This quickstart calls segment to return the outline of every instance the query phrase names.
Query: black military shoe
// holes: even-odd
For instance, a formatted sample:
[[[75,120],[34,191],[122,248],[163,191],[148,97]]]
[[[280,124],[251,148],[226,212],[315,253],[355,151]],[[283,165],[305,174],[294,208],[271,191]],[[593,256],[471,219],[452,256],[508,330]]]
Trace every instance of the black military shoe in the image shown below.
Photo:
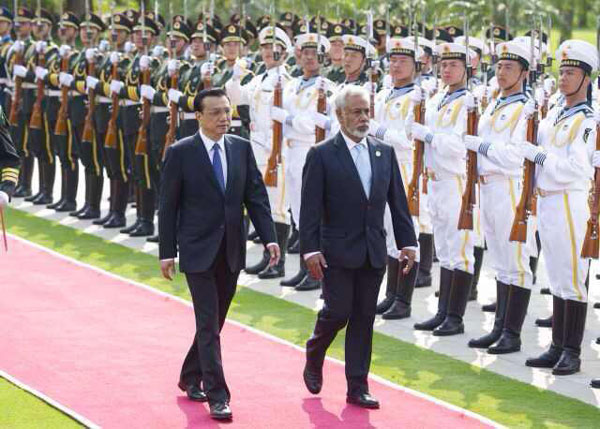
[[[552,316],[551,316],[547,318],[539,318],[535,320],[535,325],[539,327],[550,328],[552,328]]]
[[[444,322],[446,316],[444,313],[438,312],[434,317],[424,322],[414,324],[414,330],[428,331],[432,331],[439,326]]]
[[[456,316],[448,315],[443,322],[443,323],[433,330],[433,336],[450,336],[464,333],[464,326],[462,318]]]
[[[571,375],[576,373],[580,371],[581,361],[579,357],[579,353],[568,349],[564,349],[561,355],[559,360],[553,368],[552,373],[554,375]]]
[[[481,308],[483,312],[496,312],[496,309],[497,303],[495,302],[492,303],[483,305],[482,306]]]
[[[312,278],[309,273],[295,288],[296,291],[305,291],[316,290],[321,288],[321,282]]]
[[[411,305],[405,303],[399,300],[395,300],[391,307],[387,311],[383,313],[382,318],[386,320],[397,320],[404,319],[410,317],[411,313]]]
[[[497,343],[488,348],[488,353],[493,354],[506,354],[520,351],[521,347],[521,340],[520,335],[504,331],[502,335]]]
[[[382,314],[389,310],[392,306],[393,305],[395,300],[395,296],[393,295],[389,295],[384,298],[381,302],[377,304],[376,309],[376,314]]]
[[[186,384],[181,381],[177,384],[180,390],[184,391],[189,399],[193,401],[201,402],[205,402],[209,399],[206,394],[198,385],[190,384]]]
[[[158,243],[159,241],[159,236],[158,234],[147,238],[146,241],[149,242],[154,243]]]
[[[210,405],[210,417],[215,420],[232,420],[232,412],[229,405],[225,400],[221,402],[216,402]]]
[[[545,288],[541,288],[540,290],[540,294],[545,295],[551,295],[551,293],[550,288],[546,287]]]
[[[488,348],[500,339],[502,333],[502,329],[494,329],[490,333],[483,336],[475,339],[471,339],[468,343],[468,347],[473,348]]]
[[[363,393],[356,395],[348,395],[346,399],[346,403],[356,405],[363,408],[374,409],[379,409],[380,407],[379,401],[368,393]]]
[[[113,217],[114,213],[115,212],[109,211],[105,216],[95,220],[92,223],[95,225],[103,225]]]
[[[592,381],[591,379],[590,386],[593,388],[600,388],[600,379],[593,379]]]
[[[317,394],[321,392],[323,381],[323,376],[321,371],[317,372],[310,370],[306,364],[303,372],[303,376],[304,382],[309,392],[313,394]]]
[[[116,228],[120,228],[124,226],[125,226],[126,222],[125,216],[123,214],[119,214],[115,212],[114,212],[110,218],[103,224],[103,227],[109,229]]]
[[[526,361],[526,366],[530,367],[541,368],[553,368],[558,362],[561,356],[561,349],[553,345],[551,345],[549,349],[536,358],[528,358]]]

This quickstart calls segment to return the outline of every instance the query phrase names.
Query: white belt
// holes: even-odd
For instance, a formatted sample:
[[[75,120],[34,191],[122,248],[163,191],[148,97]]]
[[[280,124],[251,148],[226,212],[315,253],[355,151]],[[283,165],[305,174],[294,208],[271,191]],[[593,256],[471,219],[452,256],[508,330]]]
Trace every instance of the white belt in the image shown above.
[[[496,182],[504,181],[508,181],[510,179],[519,179],[516,177],[512,177],[501,174],[490,174],[480,175],[478,176],[479,182],[480,184],[485,185]]]
[[[543,198],[555,195],[565,194],[572,191],[579,191],[576,189],[571,189],[551,190],[544,190],[536,187],[536,191],[538,196]]]
[[[140,102],[136,102],[131,100],[121,100],[120,103],[123,106],[135,106],[140,105]]]
[[[153,106],[151,110],[151,113],[164,113],[169,112],[169,108],[168,107],[160,106]]]
[[[194,120],[196,119],[196,115],[195,112],[185,112],[184,114],[183,112],[182,119],[185,120]]]
[[[32,83],[24,82],[22,84],[22,88],[29,89],[36,89],[37,87],[37,85]]]
[[[240,120],[233,119],[231,122],[231,127],[241,127],[242,125],[242,121]]]
[[[46,95],[50,97],[54,97],[61,96],[62,94],[60,90],[55,90],[51,89],[46,92]]]
[[[428,170],[427,173],[427,178],[435,182],[436,181],[440,181],[456,179],[456,178],[463,179],[466,177],[464,174],[440,174],[430,170]]]
[[[112,103],[112,99],[104,96],[98,96],[97,98],[97,102],[101,103],[105,103],[107,104]]]

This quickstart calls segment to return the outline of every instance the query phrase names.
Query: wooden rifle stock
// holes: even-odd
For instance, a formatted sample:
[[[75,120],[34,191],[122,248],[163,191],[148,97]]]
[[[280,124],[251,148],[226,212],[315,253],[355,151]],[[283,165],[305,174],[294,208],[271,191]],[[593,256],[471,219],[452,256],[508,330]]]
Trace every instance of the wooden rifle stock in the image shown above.
[[[167,133],[165,137],[165,142],[162,156],[163,160],[167,149],[175,142],[177,125],[178,117],[178,105],[172,102],[169,105],[169,125]],[[178,89],[178,76],[176,71],[171,77],[170,82],[170,88],[174,89]]]
[[[95,101],[95,92],[93,88],[88,88],[88,111],[85,118],[84,123],[84,128],[82,134],[82,141],[89,142],[93,142],[94,130],[94,116],[96,104]],[[95,77],[95,63],[92,59],[88,65],[87,75],[90,76]]]
[[[18,126],[18,115],[21,109],[22,97],[22,77],[16,76],[14,83],[15,83],[11,103],[11,108],[9,114],[9,123],[14,126]],[[23,55],[21,51],[17,51],[15,54],[15,65],[22,65],[23,59]]]
[[[318,88],[317,111],[318,113],[325,114],[326,112],[326,103],[327,101],[325,91],[323,87]],[[315,129],[315,142],[318,143],[324,140],[326,134],[324,129],[317,126]]]
[[[476,201],[477,163],[477,153],[472,151],[467,151],[466,183],[464,193],[462,199],[461,209],[459,217],[458,226],[458,230],[473,230],[473,212]],[[476,107],[469,110],[467,120],[467,135],[477,135],[478,123],[478,113]]]
[[[118,94],[111,94],[112,101],[111,106],[111,116],[107,128],[107,133],[105,139],[105,147],[113,149],[117,147],[117,137],[118,133],[117,126],[117,122],[119,110],[119,98]],[[111,73],[111,80],[118,80],[118,64],[113,63]]]
[[[581,254],[581,258],[588,258],[599,259],[599,228],[598,221],[600,213],[600,168],[595,168],[594,180],[592,189],[590,191],[590,196],[591,200],[590,205],[590,216],[588,220],[586,233],[582,247]],[[600,124],[597,124],[596,129],[596,151],[600,150]]]
[[[518,204],[515,211],[515,216],[509,237],[509,241],[526,242],[527,236],[527,224],[530,214],[532,214],[533,206],[535,204],[534,185],[535,163],[525,159],[522,193]],[[537,113],[535,113],[528,119],[527,130],[527,141],[536,144],[537,138],[537,132],[538,122]]]
[[[273,120],[272,150],[268,160],[267,169],[264,176],[265,185],[271,187],[276,187],[278,180],[278,168],[281,161],[282,137],[282,125],[280,122]],[[273,106],[282,108],[282,87],[280,79],[279,77],[275,86],[274,91]]]
[[[33,106],[29,124],[29,127],[33,129],[42,129],[42,118],[43,110],[42,105],[44,97],[45,84],[43,80],[38,79],[36,80],[37,88],[36,98]],[[45,52],[41,52],[43,53],[38,53],[37,62],[38,67],[45,67]]]
[[[150,121],[150,110],[151,106],[150,101],[144,97],[142,105],[142,117],[141,124],[139,128],[135,147],[134,151],[136,155],[146,155],[148,152],[148,141],[147,131]],[[150,70],[148,69],[142,72],[142,85],[150,85]]]
[[[419,179],[423,172],[424,141],[414,139],[415,147],[413,154],[413,167],[411,180],[408,185],[407,192],[407,196],[409,211],[412,216],[419,216],[420,195],[419,188]],[[425,112],[424,100],[422,100],[414,106],[415,123],[424,124]]]
[[[54,133],[57,135],[67,135],[67,128],[68,106],[68,98],[69,88],[65,86],[61,85],[61,97],[60,106],[55,127]],[[61,61],[61,72],[68,72],[68,64],[69,60],[68,56],[64,56]]]

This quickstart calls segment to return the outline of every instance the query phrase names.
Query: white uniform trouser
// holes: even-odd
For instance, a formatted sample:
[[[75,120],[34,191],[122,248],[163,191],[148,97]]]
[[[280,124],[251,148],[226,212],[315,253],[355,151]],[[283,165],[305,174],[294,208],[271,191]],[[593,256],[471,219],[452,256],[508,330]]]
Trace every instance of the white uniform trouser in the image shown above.
[[[585,284],[589,266],[589,259],[580,258],[580,254],[585,234],[588,215],[587,193],[583,191],[566,191],[561,193],[538,198],[538,228],[552,294],[565,300],[587,302],[588,296]]]
[[[289,204],[296,225],[299,225],[300,211],[302,180],[302,173],[306,158],[308,152],[313,145],[313,143],[290,141],[286,153],[286,199]]]
[[[433,229],[435,247],[437,256],[440,262],[440,266],[449,270],[461,270],[473,274],[474,266],[474,232],[467,230],[458,230],[457,226],[460,212],[465,179],[459,175],[439,180],[429,180],[429,206]]]
[[[531,289],[532,281],[532,276],[529,265],[529,248],[527,243],[510,242],[509,239],[516,208],[520,193],[518,179],[500,176],[496,181],[480,185],[481,207],[480,211],[483,230],[486,239],[488,250],[496,276],[497,280],[505,284]]]
[[[272,214],[273,221],[277,223],[284,223],[289,225],[290,221],[285,196],[286,181],[285,172],[285,154],[282,149],[281,164],[278,169],[277,180],[277,186],[273,187],[266,186]],[[262,145],[251,139],[251,144],[256,160],[258,169],[262,174],[264,180],[264,175],[267,169],[270,152],[270,146],[268,150]]]

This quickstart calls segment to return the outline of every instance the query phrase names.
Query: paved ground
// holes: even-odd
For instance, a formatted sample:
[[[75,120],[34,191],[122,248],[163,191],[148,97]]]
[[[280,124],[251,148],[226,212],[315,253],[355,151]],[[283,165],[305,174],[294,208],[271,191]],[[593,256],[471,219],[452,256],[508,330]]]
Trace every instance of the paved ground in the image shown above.
[[[534,324],[535,318],[549,316],[551,309],[551,297],[540,295],[539,288],[547,284],[543,255],[538,270],[538,283],[535,287],[523,331],[523,347],[521,352],[502,356],[495,356],[466,347],[468,340],[490,330],[493,323],[493,314],[481,312],[480,305],[491,301],[495,292],[494,276],[485,260],[480,281],[478,303],[469,303],[465,319],[465,334],[448,338],[440,338],[411,329],[414,323],[430,317],[437,309],[437,300],[434,296],[439,272],[438,265],[434,265],[434,287],[417,289],[413,299],[412,318],[401,321],[385,321],[380,318],[376,319],[376,330],[381,332],[509,377],[572,397],[600,407],[600,389],[589,389],[590,378],[600,377],[600,346],[594,343],[600,332],[600,310],[589,309],[583,347],[582,373],[566,377],[554,377],[548,370],[530,369],[523,364],[528,356],[536,356],[549,346],[551,335],[550,329],[537,328]],[[131,238],[114,230],[107,230],[94,225],[89,221],[83,221],[16,199],[13,206],[47,219],[57,220],[61,223],[127,246],[152,254],[157,255],[157,245],[138,238]],[[297,292],[292,289],[279,287],[278,281],[259,281],[256,277],[241,274],[240,283],[253,289],[317,310],[321,305],[318,292]],[[595,276],[599,266],[593,262],[590,278],[591,302],[600,302],[600,291]],[[250,264],[259,259],[262,250],[259,246],[248,242],[248,260]],[[298,255],[290,255],[286,264],[287,274],[294,274],[299,264]],[[130,223],[135,216],[135,209],[130,208],[127,213]],[[78,201],[84,201],[83,176]],[[60,179],[57,173],[56,196],[60,189]],[[109,205],[103,197],[103,214]],[[108,197],[108,183],[105,187],[105,193]]]

